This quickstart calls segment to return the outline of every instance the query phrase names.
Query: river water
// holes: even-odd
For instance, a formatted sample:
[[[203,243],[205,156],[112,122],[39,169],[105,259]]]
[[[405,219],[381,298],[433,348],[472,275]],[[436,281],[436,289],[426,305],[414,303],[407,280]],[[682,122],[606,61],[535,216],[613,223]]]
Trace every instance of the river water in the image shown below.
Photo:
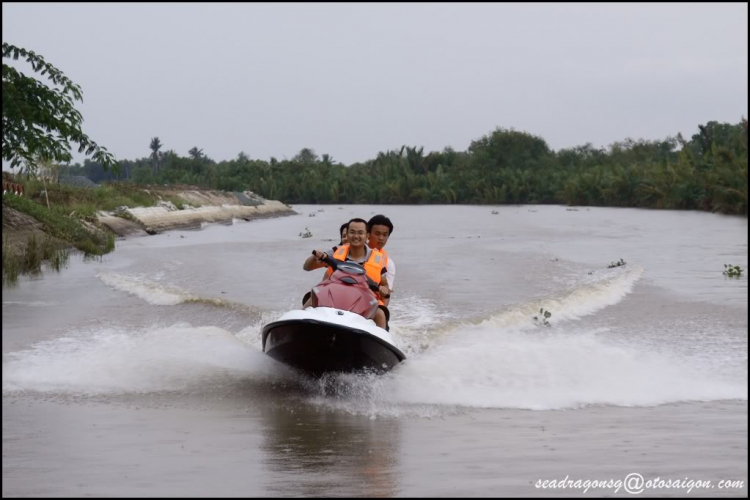
[[[688,493],[713,496],[747,496],[748,285],[746,273],[740,279],[723,277],[724,263],[748,267],[748,219],[707,213],[552,206],[300,206],[293,207],[300,215],[201,228],[119,241],[115,253],[87,262],[76,256],[62,273],[46,272],[3,289],[3,496],[580,496],[588,479],[592,496],[631,496],[615,482],[635,473],[657,482],[641,486],[648,496],[684,496]],[[398,264],[390,328],[408,359],[385,376],[329,376],[317,381],[297,374],[261,353],[260,327],[294,307],[323,271],[303,272],[302,264],[312,250],[332,247],[340,225],[353,216],[367,219],[378,212],[390,217],[396,227],[386,249]],[[551,313],[548,327],[533,320],[541,308]],[[721,480],[743,481],[723,489]],[[607,268],[622,258],[626,265]]]

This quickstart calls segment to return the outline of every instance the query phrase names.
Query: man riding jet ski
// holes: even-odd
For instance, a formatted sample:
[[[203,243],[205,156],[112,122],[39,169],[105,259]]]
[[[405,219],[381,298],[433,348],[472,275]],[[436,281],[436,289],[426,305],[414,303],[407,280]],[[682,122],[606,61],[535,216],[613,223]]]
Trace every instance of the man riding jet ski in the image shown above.
[[[313,288],[302,310],[286,312],[278,321],[266,325],[262,332],[263,351],[275,359],[314,375],[321,375],[326,372],[350,372],[369,369],[381,372],[389,370],[406,357],[396,346],[387,328],[387,309],[376,295],[388,291],[387,286],[378,285],[384,281],[384,257],[379,251],[367,248],[368,233],[366,222],[359,218],[349,222],[348,243],[337,248],[332,257],[325,252],[314,250],[303,266],[308,271],[328,266],[327,278]]]

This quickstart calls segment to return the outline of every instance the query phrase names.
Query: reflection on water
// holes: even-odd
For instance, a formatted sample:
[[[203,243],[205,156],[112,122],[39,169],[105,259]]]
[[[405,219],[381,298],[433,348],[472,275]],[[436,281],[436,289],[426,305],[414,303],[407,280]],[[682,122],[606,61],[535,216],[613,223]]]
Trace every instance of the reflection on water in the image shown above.
[[[269,492],[281,496],[329,496],[333,495],[387,497],[397,495],[398,450],[400,441],[398,419],[370,419],[301,405],[292,407],[280,407],[271,404],[262,409],[264,442],[261,448],[266,454],[263,462],[273,473],[274,478],[269,487]]]

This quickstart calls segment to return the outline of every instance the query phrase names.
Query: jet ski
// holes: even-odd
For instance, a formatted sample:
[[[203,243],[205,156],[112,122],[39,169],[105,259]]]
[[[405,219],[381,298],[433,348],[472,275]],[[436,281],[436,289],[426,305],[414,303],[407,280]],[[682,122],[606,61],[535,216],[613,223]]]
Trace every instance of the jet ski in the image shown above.
[[[276,321],[265,325],[262,330],[263,351],[274,359],[314,376],[321,376],[332,371],[348,373],[364,371],[383,373],[388,371],[405,359],[405,355],[395,344],[390,332],[377,326],[373,319],[378,307],[378,301],[374,293],[378,290],[378,285],[366,275],[364,267],[356,263],[340,261],[329,256],[323,261],[334,270],[331,276],[312,288],[312,307],[287,312]]]

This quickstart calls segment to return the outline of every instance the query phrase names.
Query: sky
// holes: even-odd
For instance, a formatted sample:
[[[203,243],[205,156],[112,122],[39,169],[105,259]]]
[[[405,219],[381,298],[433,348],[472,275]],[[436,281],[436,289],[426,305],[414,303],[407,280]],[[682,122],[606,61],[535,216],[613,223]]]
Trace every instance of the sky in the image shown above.
[[[423,146],[425,153],[449,147],[459,151],[499,127],[524,131],[542,137],[554,151],[589,143],[601,148],[625,139],[662,140],[679,132],[689,138],[707,121],[737,123],[748,114],[748,3],[586,3],[564,4],[532,3],[312,3],[2,3],[2,41],[38,53],[82,88],[84,101],[75,105],[84,117],[82,131],[121,160],[148,157],[151,137],[159,137],[164,146],[185,157],[194,146],[216,161],[231,160],[242,152],[255,159],[290,159],[304,147],[348,165],[374,158],[378,152],[408,146]],[[28,63],[3,59],[28,75],[35,74]],[[87,158],[75,148],[73,162]]]

